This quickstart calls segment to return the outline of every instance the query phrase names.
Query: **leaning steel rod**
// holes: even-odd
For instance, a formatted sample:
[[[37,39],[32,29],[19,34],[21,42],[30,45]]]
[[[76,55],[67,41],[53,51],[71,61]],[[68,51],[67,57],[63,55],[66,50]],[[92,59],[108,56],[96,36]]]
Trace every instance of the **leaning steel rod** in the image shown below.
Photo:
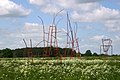
[[[40,16],[38,16],[40,18],[41,21],[43,26],[43,41],[44,41],[44,53],[47,54],[48,51],[49,33],[47,33],[45,32],[45,26],[44,26],[44,22],[43,19]],[[46,39],[45,39],[45,34],[48,34],[48,38],[47,38],[47,41],[46,41]],[[45,42],[47,42],[47,47],[45,46]],[[38,46],[42,41],[40,42],[36,46]],[[45,47],[46,47],[46,48]]]
[[[76,41],[76,38],[78,27],[77,23],[75,23],[74,30],[74,38]]]
[[[79,57],[78,55],[79,58],[81,56],[79,47],[78,38],[76,41],[78,49],[78,53]]]
[[[64,9],[63,9],[59,11],[58,11],[55,15],[53,19],[52,26],[55,24],[56,18]]]
[[[57,51],[56,52],[58,55],[58,49],[57,36],[57,25],[61,19],[60,18],[57,22],[57,24],[55,24],[56,22],[56,18],[59,14],[60,13],[65,9],[63,9],[61,10],[55,14],[54,19],[53,17],[52,28],[51,33],[50,37],[51,35],[50,44],[51,48],[50,46],[50,50],[51,52],[52,42],[52,36],[54,35],[54,47],[55,47]],[[55,27],[55,33],[53,31],[53,27]],[[53,33],[54,33],[54,34],[53,34]]]
[[[45,28],[43,19],[39,16],[38,16],[42,23],[43,27],[43,36],[44,46],[45,48]]]
[[[68,13],[67,12],[67,17],[70,30],[72,39],[72,49],[74,49],[74,42],[73,31],[71,25],[71,24]]]
[[[30,45],[32,49],[32,40],[30,38]]]
[[[27,49],[27,44],[24,38],[23,40],[26,47]]]
[[[79,47],[78,38],[76,37],[77,35],[78,25],[79,24],[75,23],[76,26],[74,28],[74,35],[76,44],[76,48],[78,51],[78,57],[80,57],[80,51]]]
[[[32,46],[32,40],[30,38],[30,47],[31,45],[30,51],[31,55],[30,55],[32,58],[32,64],[34,62],[33,57]]]
[[[29,57],[28,50],[27,44],[24,38],[23,41],[26,47],[26,53]]]
[[[57,28],[57,25],[60,21],[61,19],[58,20],[56,25],[55,26],[56,17],[65,9],[61,9],[63,10],[58,11],[55,15],[53,19],[52,26],[51,37],[52,39],[53,33],[53,25],[55,28],[55,32],[54,36],[55,34],[54,46],[56,47],[58,47],[57,40],[57,30],[56,32]],[[51,42],[52,44],[52,40],[51,38]],[[56,43],[56,46],[55,45]]]
[[[30,38],[30,54],[31,58],[33,55],[32,50],[32,40]],[[33,60],[33,59],[32,58],[32,60]],[[32,55],[32,56],[31,56],[31,55]]]

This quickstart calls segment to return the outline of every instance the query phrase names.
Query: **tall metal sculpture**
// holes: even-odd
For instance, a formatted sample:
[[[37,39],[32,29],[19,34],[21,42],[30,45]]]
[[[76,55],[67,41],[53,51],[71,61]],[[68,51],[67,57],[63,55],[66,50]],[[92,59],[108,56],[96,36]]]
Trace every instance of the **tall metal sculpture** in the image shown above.
[[[78,53],[78,57],[79,59],[81,55],[79,47],[79,42],[77,36],[78,25],[79,24],[75,23],[74,30],[74,37],[75,41],[76,49]]]
[[[78,26],[76,22],[76,26],[75,24],[74,28],[72,28],[71,21],[70,21],[68,13],[67,14],[67,33],[66,31],[67,37],[66,48],[65,49],[64,55],[66,58],[67,50],[66,49],[68,48],[72,48],[72,51],[68,53],[70,53],[70,58],[74,57],[76,56],[75,52],[76,53],[75,51],[77,50],[78,52],[78,57],[80,57],[80,53],[78,40],[77,35],[77,30]],[[74,29],[74,30],[73,31],[73,29]]]
[[[45,31],[45,27],[43,19],[39,16],[37,17],[41,20],[43,31],[43,37],[42,41],[41,41],[35,46],[36,48],[39,44],[43,43],[44,47],[44,49],[42,53],[43,55],[43,57],[48,57],[52,56],[56,57],[60,56],[60,59],[62,59],[62,56],[66,57],[68,56],[66,56],[68,52],[70,57],[70,58],[75,57],[76,57],[76,49],[78,53],[78,57],[80,57],[79,42],[78,44],[77,31],[78,27],[77,22],[75,26],[72,26],[68,13],[67,14],[67,23],[66,21],[67,25],[67,29],[66,32],[67,30],[66,34],[67,34],[66,36],[67,40],[64,52],[61,53],[63,54],[59,54],[60,52],[58,46],[58,42],[57,38],[58,34],[57,25],[61,19],[57,20],[56,21],[56,17],[63,11],[63,9],[61,10],[57,13],[54,15],[52,23],[48,28],[48,31]],[[26,51],[28,55],[28,57],[31,56],[32,55],[33,57],[32,50],[32,41],[30,38],[30,43],[31,47],[29,48],[27,45],[26,41],[23,39],[24,42],[26,47]],[[31,55],[30,54],[31,52]]]
[[[112,41],[111,39],[102,39],[102,45],[100,45],[100,54],[102,54],[102,51],[106,54],[104,55],[108,55],[108,51],[111,50],[111,54],[113,54],[113,50]]]
[[[32,48],[33,50],[32,45],[32,40],[30,38],[30,46],[29,48],[26,42],[24,38],[23,41],[26,47],[26,53],[28,58],[28,62],[30,57],[32,58],[32,64],[33,62],[33,53]]]
[[[57,56],[59,51],[58,52],[58,47],[57,36],[57,32],[58,34],[57,29],[57,25],[61,19],[56,22],[56,18],[59,14],[59,13],[63,11],[63,9],[61,10],[57,13],[55,15],[53,18],[52,25],[49,26],[49,28],[48,32],[45,32],[45,28],[43,19],[39,16],[38,16],[42,23],[43,27],[43,40],[38,43],[37,46],[41,43],[43,42],[44,43],[44,47],[43,56],[51,57],[49,56],[54,53],[55,53],[55,56]],[[55,49],[56,50],[52,50],[53,46]]]
[[[43,56],[47,56],[48,54],[48,42],[46,38],[46,34],[47,36],[48,34],[49,33],[45,32],[45,27],[43,19],[39,16],[37,17],[41,20],[43,29],[43,40],[38,43],[37,46],[41,43],[43,42],[44,46]]]
[[[72,51],[70,53],[70,58],[77,56],[75,54],[75,42],[74,38],[75,40],[74,36],[74,32],[72,28],[71,21],[70,21],[68,13],[67,12],[67,16],[69,28],[70,32],[71,40]]]

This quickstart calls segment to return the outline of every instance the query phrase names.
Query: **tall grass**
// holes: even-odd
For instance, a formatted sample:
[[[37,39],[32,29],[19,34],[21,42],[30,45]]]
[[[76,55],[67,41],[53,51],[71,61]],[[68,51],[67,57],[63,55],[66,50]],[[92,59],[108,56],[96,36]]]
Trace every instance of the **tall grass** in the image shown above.
[[[75,59],[71,59],[67,58],[67,60],[57,60],[55,59],[45,60],[37,58],[34,59],[34,63],[33,64],[29,58],[29,62],[27,58],[26,59],[22,58],[10,59],[0,59],[0,80],[120,80],[120,61],[117,57],[116,59],[111,57],[111,58],[104,59],[100,58],[88,57],[87,58]]]

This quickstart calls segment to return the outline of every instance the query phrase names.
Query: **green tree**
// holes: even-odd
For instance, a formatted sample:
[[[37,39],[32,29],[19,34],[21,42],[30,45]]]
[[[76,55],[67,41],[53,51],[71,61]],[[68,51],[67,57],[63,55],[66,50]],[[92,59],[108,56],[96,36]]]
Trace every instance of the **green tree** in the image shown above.
[[[0,51],[0,57],[2,57],[1,50]]]
[[[90,50],[88,50],[85,52],[85,56],[92,56],[92,54]]]
[[[93,53],[93,56],[98,56],[98,54],[97,53]]]
[[[1,52],[1,57],[6,57],[10,58],[13,57],[13,54],[11,49],[7,48],[5,50],[4,48]]]

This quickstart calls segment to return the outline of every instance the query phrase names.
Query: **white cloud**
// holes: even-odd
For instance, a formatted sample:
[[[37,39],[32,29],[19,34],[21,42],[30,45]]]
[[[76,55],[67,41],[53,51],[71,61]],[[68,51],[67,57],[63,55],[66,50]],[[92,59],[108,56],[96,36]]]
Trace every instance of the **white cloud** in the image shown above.
[[[33,47],[34,47],[40,42],[43,40],[43,29],[42,25],[41,25],[37,23],[30,23],[26,22],[22,28],[18,30],[12,31],[4,29],[0,29],[0,36],[1,40],[0,45],[1,43],[0,48],[6,48],[6,47],[14,49],[15,48],[20,48],[25,47],[23,40],[24,39],[25,39],[29,47],[30,45],[29,40],[32,39],[33,43]],[[64,33],[62,32],[63,31],[58,28],[58,31],[61,31],[61,32],[57,33],[58,46],[59,45],[61,47],[65,47],[65,43],[66,39],[65,41],[65,36],[67,34]],[[49,29],[47,25],[47,28],[45,24],[45,30],[47,34],[48,32],[48,28]],[[43,47],[43,43],[42,43],[38,46]],[[46,34],[46,41],[48,36],[49,35]],[[63,33],[64,34],[65,34],[64,36]],[[64,37],[64,40],[63,38]]]
[[[120,30],[120,20],[111,20],[104,22],[104,23],[108,31],[115,32],[117,31],[118,33]]]
[[[21,5],[19,5],[10,0],[0,0],[0,9],[1,13],[0,11],[0,16],[5,17],[21,17],[26,16],[30,14],[30,10],[26,9]]]
[[[42,12],[47,13],[53,14],[61,10],[62,8],[58,6],[60,5],[56,4],[58,1],[50,0],[29,0],[30,3],[38,6]]]
[[[21,37],[28,39],[41,39],[42,37],[42,32],[43,34],[42,29],[42,25],[40,25],[36,23],[25,23],[24,27],[19,31],[18,31]],[[15,34],[14,33],[14,35],[15,35]]]
[[[45,3],[44,0],[29,0],[29,1],[31,4],[42,5]]]
[[[96,35],[95,37],[94,35],[91,39],[91,40],[98,41],[102,40],[102,39],[107,37],[103,35],[102,35]]]
[[[71,10],[72,12],[71,16],[74,21],[81,22],[103,22],[107,20],[111,20],[120,19],[120,11],[115,9],[112,9],[105,7],[98,3],[98,1],[104,1],[102,0],[68,0],[70,1],[64,0],[55,0],[57,1],[51,0],[29,0],[31,4],[34,4],[40,7],[40,10],[45,13],[51,13],[49,14],[53,13],[52,14],[57,12],[62,9],[67,10]]]
[[[40,42],[41,40],[42,42],[42,26],[36,23],[25,23],[24,27],[21,28],[23,29],[17,29],[19,30],[12,31],[5,29],[0,29],[1,32],[0,33],[1,43],[0,48],[6,48],[6,47],[14,49],[17,48],[25,47],[23,40],[24,38],[26,40],[28,45],[30,46],[29,40],[32,39],[33,43],[33,47],[34,46]]]
[[[107,8],[103,6],[99,5],[98,5],[96,9],[96,7],[89,9],[90,11],[87,10],[87,12],[83,10],[82,12],[75,10],[77,11],[73,11],[72,15],[71,15],[73,20],[77,22],[97,22],[102,23],[107,30],[108,31],[117,32],[115,31],[119,32],[120,30],[120,10]]]
[[[56,13],[61,10],[60,8],[55,5],[49,4],[41,8],[41,11],[45,13],[49,13],[52,14]]]
[[[27,31],[39,31],[39,28],[40,30],[42,26],[36,23],[25,23],[24,29]]]
[[[61,10],[62,9],[69,10],[69,9],[74,11],[75,10],[81,11],[79,10],[89,11],[95,7],[96,7],[96,3],[93,3],[81,4],[78,0],[68,0],[70,1],[66,0],[55,0],[57,1],[53,0],[29,0],[30,3],[38,6],[42,12],[47,13],[55,13]],[[85,1],[85,3],[88,2],[94,2],[95,0],[90,1],[90,0],[86,1]],[[82,0],[80,1],[83,3],[84,3],[84,1]]]
[[[88,3],[101,1],[103,0],[76,0],[77,2],[82,3]]]
[[[107,20],[109,20],[120,19],[120,11],[118,10],[108,8],[101,6],[99,8],[92,10],[90,11],[92,12],[82,13],[82,14],[76,11],[73,12],[72,18],[77,21],[82,22],[94,22],[98,21],[103,22]]]

